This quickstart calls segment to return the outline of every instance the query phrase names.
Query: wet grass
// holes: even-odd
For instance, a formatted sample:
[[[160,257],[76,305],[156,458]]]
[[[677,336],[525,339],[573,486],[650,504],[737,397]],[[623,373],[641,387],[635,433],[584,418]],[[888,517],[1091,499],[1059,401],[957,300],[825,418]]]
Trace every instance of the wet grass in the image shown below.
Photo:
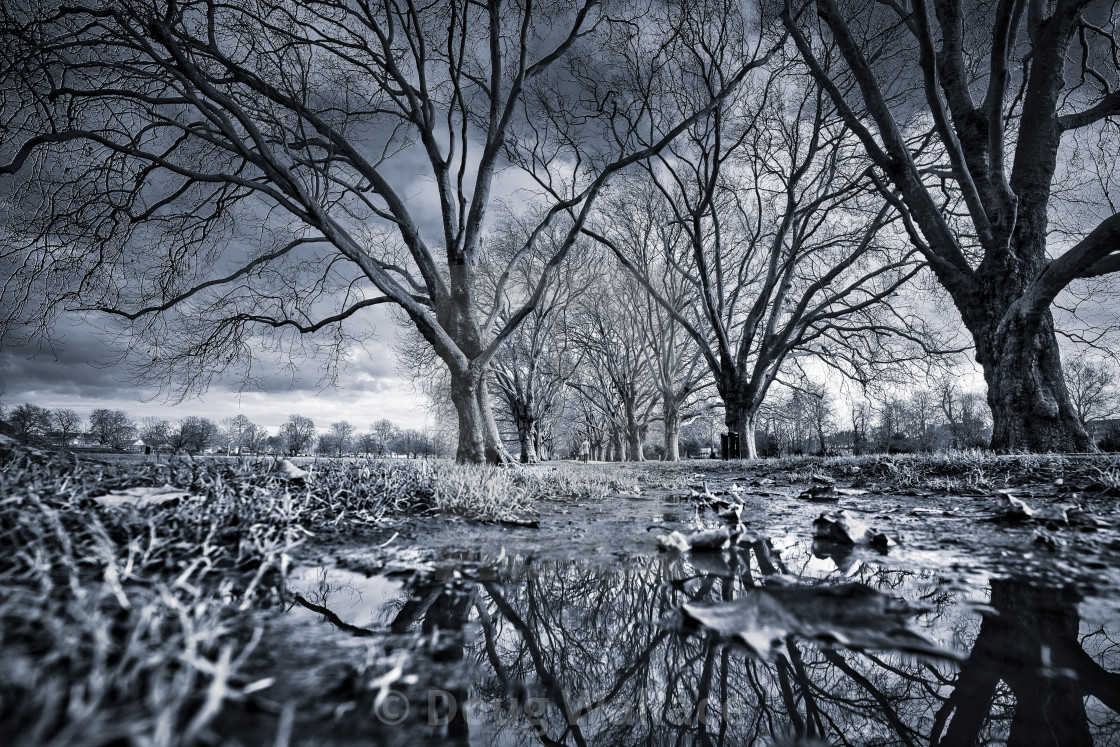
[[[679,463],[648,463],[642,468],[625,465],[603,465],[618,483],[637,479],[671,489],[681,489],[707,477],[715,480],[738,476],[772,476],[791,483],[809,483],[816,475],[856,484],[874,482],[884,490],[930,490],[987,492],[1030,483],[1052,482],[1058,479],[1105,485],[1120,484],[1120,454],[1077,455],[1045,454],[1003,455],[977,450],[934,454],[880,454],[822,457],[810,456],[730,461],[698,460]]]
[[[209,481],[209,494],[223,496],[162,507],[101,509],[91,497],[117,486],[141,484],[153,475],[107,474],[102,467],[15,456],[0,471],[0,544],[7,549],[0,560],[0,685],[3,701],[0,728],[12,744],[190,744],[200,741],[222,704],[259,686],[239,678],[239,670],[260,636],[240,623],[240,614],[250,607],[279,602],[275,580],[282,576],[285,554],[298,541],[299,531],[274,505],[260,505],[249,492],[233,489],[218,475]]]
[[[183,459],[106,463],[0,446],[0,578],[0,731],[9,744],[115,744],[182,745],[211,742],[208,728],[223,706],[269,684],[247,680],[241,673],[261,634],[253,624],[253,611],[286,605],[284,588],[290,553],[310,536],[353,531],[407,515],[452,514],[472,519],[501,520],[528,513],[543,495],[606,493],[613,483],[601,478],[583,480],[566,473],[504,470],[420,461],[324,461],[308,465],[306,479],[286,479],[267,462]],[[181,489],[184,497],[160,506],[103,506],[96,498],[116,490],[165,484]]]
[[[301,543],[392,524],[406,516],[452,516],[499,522],[531,515],[549,499],[592,501],[653,488],[681,488],[699,480],[773,474],[796,483],[822,473],[904,487],[973,485],[978,489],[1082,475],[1103,485],[1120,485],[1120,461],[1114,458],[1081,459],[1057,456],[1001,457],[978,452],[944,456],[879,456],[757,461],[597,465],[567,464],[501,469],[416,460],[325,460],[301,465],[309,474],[298,479],[286,478],[271,460],[187,459],[99,462],[0,445],[0,607],[0,733],[9,744],[114,744],[179,745],[214,743],[210,728],[223,707],[269,685],[246,676],[247,664],[261,637],[259,612],[287,607],[286,576],[291,554]],[[118,489],[167,485],[186,496],[160,506],[105,506],[96,499]]]

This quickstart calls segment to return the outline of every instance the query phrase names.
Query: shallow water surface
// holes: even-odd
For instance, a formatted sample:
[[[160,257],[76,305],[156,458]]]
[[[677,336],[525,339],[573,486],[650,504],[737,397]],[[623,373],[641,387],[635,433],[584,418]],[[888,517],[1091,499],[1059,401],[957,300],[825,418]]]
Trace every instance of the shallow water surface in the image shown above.
[[[1120,616],[1115,600],[1072,583],[1053,585],[1017,570],[909,551],[890,554],[822,547],[792,532],[771,538],[755,536],[722,553],[634,553],[605,563],[602,557],[510,550],[483,542],[472,547],[441,546],[433,551],[429,566],[408,575],[369,575],[336,567],[308,568],[292,579],[292,591],[336,616],[332,635],[349,636],[359,627],[382,663],[368,671],[366,743],[400,744],[428,742],[481,745],[782,744],[1120,744]],[[323,621],[322,615],[297,604],[291,615]]]

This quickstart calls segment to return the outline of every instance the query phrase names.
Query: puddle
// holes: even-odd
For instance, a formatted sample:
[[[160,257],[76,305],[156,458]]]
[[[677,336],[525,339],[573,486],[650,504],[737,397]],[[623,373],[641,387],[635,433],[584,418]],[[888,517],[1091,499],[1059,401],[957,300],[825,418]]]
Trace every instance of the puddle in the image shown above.
[[[590,558],[561,559],[486,547],[436,549],[432,568],[404,576],[368,575],[333,567],[310,568],[292,576],[291,589],[350,626],[372,631],[368,645],[409,654],[401,676],[385,679],[385,666],[372,668],[360,689],[369,694],[367,744],[445,743],[479,745],[769,744],[795,735],[834,744],[1116,744],[1120,731],[1120,605],[1109,599],[964,561],[954,563],[912,552],[903,561],[862,550],[825,558],[803,537],[787,534],[720,553],[678,555],[635,554],[607,565]],[[735,611],[728,629],[688,621],[684,607]],[[904,653],[896,644],[903,629],[943,655]],[[322,615],[296,605],[290,615],[323,621]],[[348,743],[326,738],[319,723],[315,743]]]
[[[404,581],[400,576],[368,575],[340,568],[317,567],[313,568],[300,568],[291,574],[289,584],[291,589],[309,604],[327,609],[347,625],[373,630],[386,627],[399,610],[401,599],[404,595]],[[297,618],[324,620],[324,615],[302,604],[296,604],[289,613]]]

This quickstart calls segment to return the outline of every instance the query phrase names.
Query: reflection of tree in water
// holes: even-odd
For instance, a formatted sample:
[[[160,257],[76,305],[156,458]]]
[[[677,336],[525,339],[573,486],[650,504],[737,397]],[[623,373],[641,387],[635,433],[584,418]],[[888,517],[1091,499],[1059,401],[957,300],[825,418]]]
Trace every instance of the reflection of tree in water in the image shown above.
[[[535,744],[751,744],[793,733],[841,744],[966,744],[991,740],[1020,744],[1089,744],[1114,732],[1119,706],[1117,676],[1093,661],[1078,638],[1077,598],[1064,591],[1036,588],[1010,581],[992,581],[991,606],[1000,613],[981,619],[964,611],[938,579],[868,565],[842,566],[847,576],[931,610],[919,619],[935,637],[973,650],[963,667],[892,652],[858,652],[824,648],[788,637],[774,660],[763,660],[709,634],[687,634],[659,622],[684,603],[731,601],[785,567],[761,541],[741,550],[690,564],[660,556],[608,573],[573,562],[506,563],[495,580],[422,590],[403,609],[394,627],[461,629],[469,619],[478,623],[482,633],[467,643],[463,655],[481,668],[469,695],[483,707],[470,727],[460,713],[450,728],[452,735],[487,733],[493,742]],[[1115,635],[1093,630],[1091,651],[1116,662]],[[794,553],[786,553],[790,571],[808,571]],[[1091,694],[1104,705],[1087,711],[1084,696]],[[508,713],[513,700],[522,711],[521,718]],[[837,581],[821,573],[820,584]],[[467,693],[455,694],[461,705]]]
[[[1048,744],[1093,745],[1093,730],[1086,708],[1086,696],[1091,696],[1113,712],[1101,725],[1116,726],[1115,712],[1120,711],[1120,674],[1106,670],[1086,652],[1079,637],[1078,595],[1072,590],[1034,587],[1019,581],[997,580],[991,581],[991,605],[998,614],[985,617],[968,661],[962,666],[953,691],[940,712],[930,741],[935,744],[973,744],[979,739],[1005,738],[1008,745]],[[1004,710],[990,706],[1009,695],[1014,697],[1014,706]]]

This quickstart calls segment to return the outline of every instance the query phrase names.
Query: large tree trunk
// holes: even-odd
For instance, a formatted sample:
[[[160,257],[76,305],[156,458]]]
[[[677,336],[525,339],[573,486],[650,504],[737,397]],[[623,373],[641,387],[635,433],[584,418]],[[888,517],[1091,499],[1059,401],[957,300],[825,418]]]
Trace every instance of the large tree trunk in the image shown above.
[[[610,434],[610,460],[617,462],[625,461],[626,457],[625,452],[624,440],[620,429],[616,426],[612,426]]]
[[[733,395],[725,395],[725,424],[729,433],[734,432],[740,436],[740,452],[743,457],[753,459],[758,458],[758,452],[755,431],[755,424],[756,410],[748,407]]]
[[[511,455],[507,451],[499,433],[491,405],[491,397],[484,377],[477,388],[477,398],[479,402],[479,409],[483,416],[482,425],[486,457],[485,462],[493,464],[511,464],[513,460]]]
[[[460,463],[499,464],[512,461],[501,441],[489,402],[489,394],[484,380],[477,377],[452,373],[451,382],[451,398],[457,412],[459,432],[456,460]]]
[[[632,410],[628,410],[627,417],[626,437],[627,443],[627,456],[629,461],[644,461],[644,450],[642,440],[641,429],[633,415]]]
[[[535,429],[531,417],[517,417],[517,428],[520,447],[520,459],[521,463],[537,463],[539,459],[534,437],[534,433]]]
[[[741,442],[741,449],[749,459],[757,459],[759,456],[757,445],[755,419],[757,414],[752,412],[744,421],[740,432]]]
[[[644,452],[644,446],[639,428],[628,429],[627,440],[627,453],[629,461],[645,461]]]
[[[540,461],[547,460],[551,458],[550,454],[546,448],[545,441],[538,423],[535,423],[532,432],[531,443],[534,447],[537,458]]]
[[[680,417],[678,411],[666,408],[664,415],[664,459],[667,461],[680,461],[679,441],[680,429]]]
[[[994,333],[976,335],[978,359],[983,366],[993,418],[992,449],[999,452],[1071,452],[1092,451],[1095,447],[1075,412],[1064,379],[1051,313],[1047,312],[1039,324],[1013,323]]]

